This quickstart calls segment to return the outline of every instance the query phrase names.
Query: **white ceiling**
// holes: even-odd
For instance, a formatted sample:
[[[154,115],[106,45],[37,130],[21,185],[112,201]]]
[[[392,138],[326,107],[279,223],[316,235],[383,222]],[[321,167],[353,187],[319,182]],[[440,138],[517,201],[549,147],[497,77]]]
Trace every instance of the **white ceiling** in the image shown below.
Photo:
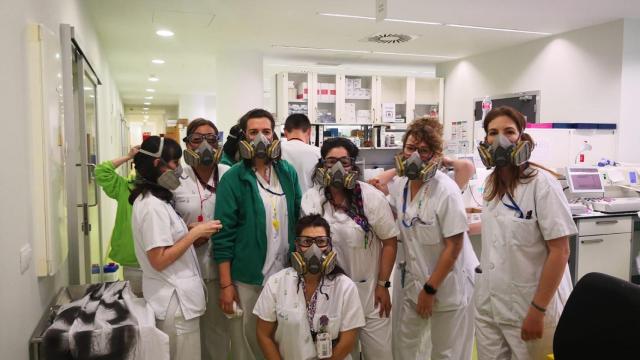
[[[340,62],[360,62],[415,65],[446,61],[447,59],[409,56],[340,53],[276,48],[272,45],[420,54],[440,55],[458,58],[538,39],[545,35],[539,35],[426,25],[321,16],[317,13],[334,13],[374,17],[375,0],[181,0],[87,0],[88,8],[125,104],[141,104],[145,95],[153,95],[153,105],[177,105],[180,94],[213,94],[215,87],[215,57],[217,52],[230,48],[255,49],[269,56]],[[468,0],[389,0],[388,18],[526,30],[556,34],[626,17],[640,17],[640,2],[626,0],[539,0],[535,1],[505,0],[472,1]],[[415,40],[404,44],[386,45],[363,42],[364,38],[379,32],[401,33],[418,36]],[[154,34],[158,28],[169,28],[177,34],[172,38],[161,38]],[[161,80],[153,84],[146,79],[153,73]],[[153,57],[166,60],[164,65],[151,64]],[[155,94],[144,93],[148,87],[157,89]]]

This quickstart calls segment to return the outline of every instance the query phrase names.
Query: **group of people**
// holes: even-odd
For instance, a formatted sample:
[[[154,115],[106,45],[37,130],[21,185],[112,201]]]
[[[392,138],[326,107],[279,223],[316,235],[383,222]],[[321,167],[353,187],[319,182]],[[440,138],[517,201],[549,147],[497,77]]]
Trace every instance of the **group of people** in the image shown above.
[[[462,192],[474,169],[471,164],[443,157],[443,127],[436,118],[421,118],[409,123],[394,168],[366,183],[356,161],[359,148],[346,138],[326,138],[320,149],[308,144],[311,128],[307,117],[296,113],[287,119],[284,130],[287,141],[279,142],[272,113],[261,109],[250,110],[234,126],[223,148],[218,145],[218,130],[212,122],[198,118],[189,124],[183,150],[175,140],[152,135],[126,156],[95,169],[107,195],[119,201],[110,257],[125,264],[125,276],[134,288],[141,282],[141,293],[154,310],[158,327],[170,336],[171,359],[360,359],[470,359],[475,338],[479,359],[538,359],[550,352],[554,329],[571,287],[567,264],[569,249],[568,237],[577,232],[562,190],[552,171],[528,161],[535,144],[525,131],[525,118],[512,108],[500,107],[491,110],[484,120],[485,139],[478,148],[484,165],[494,169],[486,182],[482,215],[482,250],[480,262],[471,246]],[[128,179],[118,177],[115,168],[133,158],[137,177]],[[401,288],[400,296],[390,296],[390,286]],[[445,166],[454,168],[453,178],[442,171]],[[391,284],[394,267],[399,274],[397,283]]]

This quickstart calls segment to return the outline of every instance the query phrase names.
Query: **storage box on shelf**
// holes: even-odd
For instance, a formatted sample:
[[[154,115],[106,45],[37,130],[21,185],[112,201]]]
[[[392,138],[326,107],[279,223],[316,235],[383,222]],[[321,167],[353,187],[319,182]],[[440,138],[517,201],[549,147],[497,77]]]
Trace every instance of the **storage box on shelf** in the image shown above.
[[[293,73],[284,72],[277,74],[277,112],[278,122],[283,122],[290,113],[299,112],[307,114],[313,123],[329,123],[362,125],[384,123],[405,123],[417,117],[427,115],[438,116],[443,99],[443,79],[437,78],[402,76],[331,74],[320,74],[310,71]],[[295,99],[292,98],[295,91]]]

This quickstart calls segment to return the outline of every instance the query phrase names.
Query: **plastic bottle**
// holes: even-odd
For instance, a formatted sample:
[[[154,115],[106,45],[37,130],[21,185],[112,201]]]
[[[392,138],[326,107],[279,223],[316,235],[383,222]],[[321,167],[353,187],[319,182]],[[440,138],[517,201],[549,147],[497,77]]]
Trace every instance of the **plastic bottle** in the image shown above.
[[[92,264],[91,267],[91,283],[99,283],[100,281],[100,265],[98,264]]]
[[[492,102],[489,96],[488,95],[484,97],[482,103],[482,119],[483,121],[487,114],[492,108]]]
[[[103,281],[106,282],[113,282],[118,280],[117,275],[117,270],[119,269],[119,265],[112,262],[104,265],[103,270],[104,275],[103,277]]]

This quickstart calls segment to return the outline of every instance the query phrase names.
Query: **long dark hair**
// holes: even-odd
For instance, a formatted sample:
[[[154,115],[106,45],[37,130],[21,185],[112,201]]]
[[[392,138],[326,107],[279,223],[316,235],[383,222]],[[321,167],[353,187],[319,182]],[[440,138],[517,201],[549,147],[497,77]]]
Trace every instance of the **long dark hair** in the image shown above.
[[[504,171],[500,171],[496,168],[489,176],[487,180],[487,190],[484,197],[486,201],[491,201],[496,198],[500,199],[506,194],[513,195],[516,187],[520,184],[527,182],[536,175],[536,171],[526,171],[530,164],[528,162],[520,166],[510,165],[504,168]],[[514,122],[519,133],[521,141],[529,141],[533,149],[535,145],[533,139],[529,134],[524,132],[526,125],[525,117],[518,111],[508,106],[501,106],[492,109],[487,114],[483,122],[484,131],[488,136],[488,125],[495,119],[501,116],[505,116],[509,118]]]
[[[352,160],[352,164],[351,169],[354,171],[358,171],[360,177],[362,174],[359,168],[355,163],[355,161],[359,153],[358,147],[349,139],[342,137],[333,137],[325,140],[321,148],[321,158],[316,165],[316,168],[320,168],[324,166],[324,160],[330,151],[335,148],[341,147],[347,150],[348,155]],[[354,196],[353,192],[345,189],[344,193],[347,201],[347,207],[351,206]],[[322,205],[323,208],[330,197],[329,188],[324,188],[325,196],[325,201]],[[364,217],[364,209],[360,209],[359,213]]]
[[[312,227],[323,227],[327,236],[331,236],[331,232],[329,223],[319,214],[310,214],[300,218],[296,224],[295,230],[296,236],[300,236],[305,229]],[[319,292],[324,295],[325,295],[328,300],[328,295],[321,290],[324,285],[324,279],[325,277],[330,280],[334,280],[338,276],[342,274],[346,276],[345,271],[337,263],[334,268],[329,274],[325,274],[322,278],[321,282],[319,285]],[[303,276],[299,276],[297,285],[299,292],[300,285],[303,280]],[[331,245],[333,249],[333,244],[331,244]]]
[[[154,157],[138,152],[133,158],[137,176],[134,187],[129,197],[129,203],[133,204],[136,198],[140,195],[145,195],[149,193],[164,201],[169,202],[174,198],[172,192],[158,185],[157,181],[161,173],[158,167],[154,166]],[[161,158],[165,163],[180,159],[182,155],[182,151],[180,146],[175,140],[168,138],[164,138],[164,143]],[[157,136],[151,136],[144,141],[141,145],[141,149],[155,154],[159,149],[161,137]]]

